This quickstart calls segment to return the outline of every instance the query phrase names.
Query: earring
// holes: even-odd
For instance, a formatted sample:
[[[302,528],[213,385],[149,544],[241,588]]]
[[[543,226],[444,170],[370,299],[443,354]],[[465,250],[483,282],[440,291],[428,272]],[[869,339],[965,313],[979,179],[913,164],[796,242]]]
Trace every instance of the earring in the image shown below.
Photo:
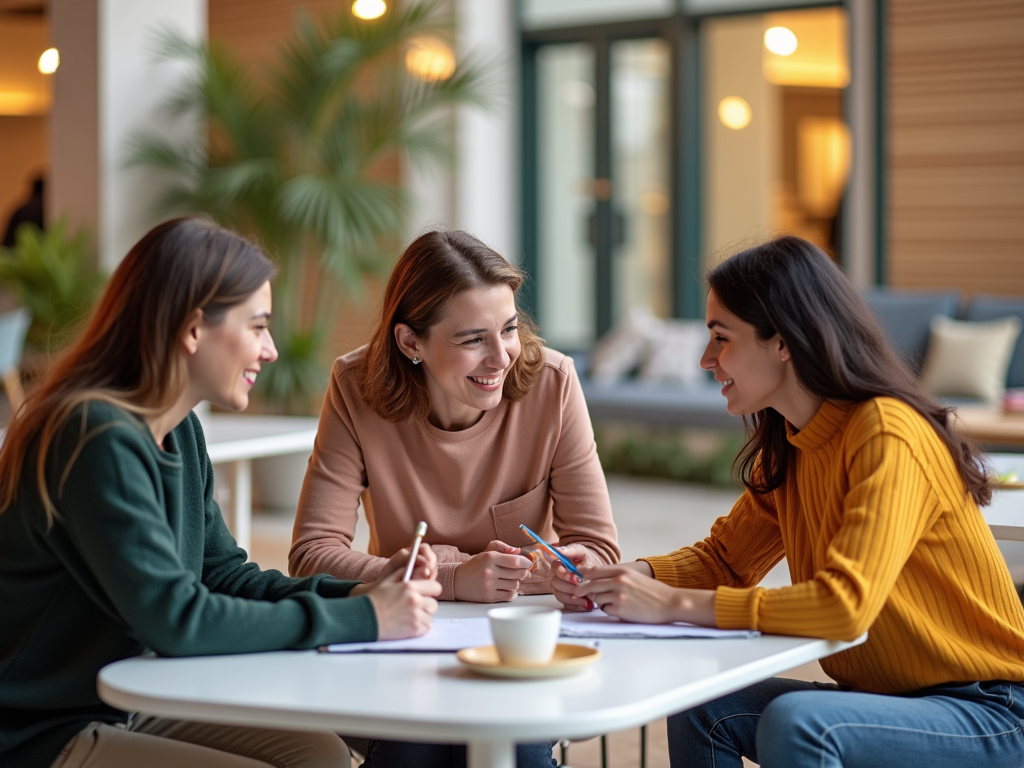
[[[411,359],[412,364],[417,365],[418,365],[422,362],[418,356],[414,355]]]

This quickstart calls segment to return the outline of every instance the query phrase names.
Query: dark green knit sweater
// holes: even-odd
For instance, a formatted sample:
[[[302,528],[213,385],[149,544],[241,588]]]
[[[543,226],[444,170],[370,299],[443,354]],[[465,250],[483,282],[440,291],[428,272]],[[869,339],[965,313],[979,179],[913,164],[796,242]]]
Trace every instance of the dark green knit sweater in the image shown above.
[[[357,582],[343,582],[324,576],[298,579],[259,569],[234,542],[213,499],[213,472],[198,419],[192,414],[167,437],[166,452],[158,448],[147,427],[129,413],[95,401],[86,406],[85,428],[79,414],[68,422],[51,452],[49,490],[60,516],[49,531],[36,487],[34,451],[27,458],[16,504],[0,514],[0,767],[44,768],[52,763],[66,742],[91,721],[124,722],[126,715],[103,704],[96,694],[96,674],[106,664],[150,650],[169,657],[312,648],[323,643],[376,640],[377,628],[373,607],[366,596],[343,599]],[[83,436],[85,441],[62,486],[59,476]]]

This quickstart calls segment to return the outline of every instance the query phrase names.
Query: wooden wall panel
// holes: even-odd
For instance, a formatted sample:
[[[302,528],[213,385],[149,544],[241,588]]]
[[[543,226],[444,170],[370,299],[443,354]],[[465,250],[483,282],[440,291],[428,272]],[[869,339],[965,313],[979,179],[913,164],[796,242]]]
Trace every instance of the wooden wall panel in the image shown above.
[[[1022,0],[887,0],[888,282],[894,286],[927,288],[955,286],[968,293],[980,292],[1024,295],[1024,9]]]
[[[293,30],[297,14],[304,12],[315,18],[323,14],[336,14],[346,6],[342,0],[208,0],[209,39],[229,47],[243,62],[263,66],[273,60],[278,50]],[[359,295],[347,298],[337,326],[332,334],[331,357],[339,356],[367,342],[375,323],[384,285],[378,280],[368,280]],[[375,177],[400,180],[400,165],[394,157],[383,159],[374,170]],[[321,273],[314,264],[306,273],[306,281],[313,292]]]

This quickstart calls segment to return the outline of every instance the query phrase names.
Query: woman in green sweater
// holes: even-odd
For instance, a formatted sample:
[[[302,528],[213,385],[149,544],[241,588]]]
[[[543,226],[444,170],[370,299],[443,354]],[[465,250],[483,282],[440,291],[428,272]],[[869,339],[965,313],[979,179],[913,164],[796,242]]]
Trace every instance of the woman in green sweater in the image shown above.
[[[402,553],[393,558],[388,572],[370,585],[318,576],[300,579],[260,570],[232,540],[214,500],[212,468],[199,421],[191,410],[205,399],[237,411],[245,408],[260,367],[278,357],[269,330],[273,265],[250,243],[199,218],[182,218],[158,225],[138,242],[117,269],[82,337],[55,365],[10,424],[0,455],[0,768],[172,766],[241,768],[347,766],[348,752],[337,735],[209,725],[130,716],[105,705],[97,697],[95,679],[103,665],[151,650],[167,657],[311,648],[326,643],[408,637],[426,633],[437,604],[436,559],[428,547],[421,550],[416,580],[401,582]]]

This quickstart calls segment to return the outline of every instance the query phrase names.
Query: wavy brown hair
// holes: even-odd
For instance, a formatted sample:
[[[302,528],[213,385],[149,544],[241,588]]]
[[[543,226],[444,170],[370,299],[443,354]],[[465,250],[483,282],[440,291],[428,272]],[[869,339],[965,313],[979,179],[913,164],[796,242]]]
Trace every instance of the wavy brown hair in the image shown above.
[[[471,288],[506,284],[516,295],[525,280],[524,273],[478,239],[461,230],[429,232],[420,236],[405,249],[391,273],[384,296],[381,316],[365,352],[361,373],[363,393],[367,404],[384,419],[394,422],[426,417],[431,409],[424,373],[401,353],[394,335],[395,324],[407,324],[419,338],[427,339],[431,329],[442,317],[450,301],[458,294]],[[517,306],[519,336],[522,350],[506,376],[502,395],[513,401],[522,398],[529,392],[543,363],[543,343],[529,317]]]
[[[258,248],[240,236],[197,216],[170,220],[153,228],[134,246],[115,271],[82,335],[53,365],[42,384],[28,396],[11,423],[0,451],[0,512],[16,502],[26,456],[35,456],[36,484],[50,525],[57,513],[46,482],[46,460],[58,432],[82,405],[80,420],[84,428],[89,401],[104,401],[144,418],[158,415],[172,406],[187,385],[188,374],[180,343],[197,309],[209,325],[221,323],[229,310],[245,301],[275,274],[275,267]],[[77,452],[90,435],[85,434],[61,476],[65,479]]]
[[[991,502],[991,489],[983,469],[982,453],[953,429],[955,409],[935,403],[891,347],[875,315],[833,260],[813,244],[794,236],[783,236],[730,257],[709,273],[708,284],[723,307],[754,327],[757,337],[766,341],[778,334],[789,349],[797,377],[807,391],[826,399],[858,403],[881,396],[896,398],[908,404],[928,422],[948,448],[965,488],[979,506]],[[770,408],[744,417],[749,436],[736,461],[743,484],[754,493],[767,493],[781,486],[786,479],[791,451],[783,415]]]

